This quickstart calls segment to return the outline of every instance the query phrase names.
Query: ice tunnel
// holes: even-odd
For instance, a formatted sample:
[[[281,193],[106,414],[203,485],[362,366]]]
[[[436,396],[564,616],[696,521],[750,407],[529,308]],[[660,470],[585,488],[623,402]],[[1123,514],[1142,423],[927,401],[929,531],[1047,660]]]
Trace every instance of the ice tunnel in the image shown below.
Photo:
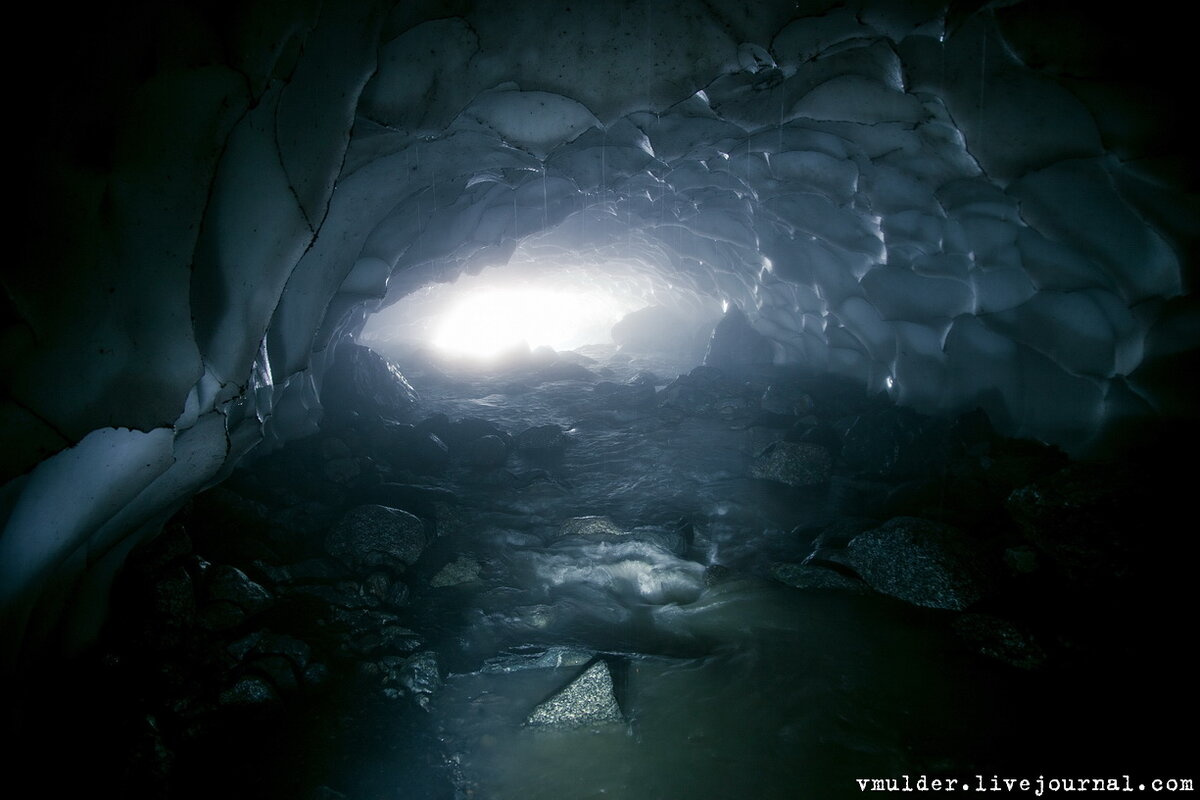
[[[198,493],[322,428],[338,348],[372,340],[372,327],[434,287],[521,274],[534,286],[563,278],[618,298],[621,314],[654,305],[714,325],[723,309],[738,308],[765,345],[763,363],[836,379],[922,417],[951,420],[980,409],[1000,436],[1046,443],[1076,458],[1113,456],[1153,432],[1193,422],[1200,320],[1192,293],[1200,221],[1184,82],[1190,58],[1186,31],[1146,9],[1079,9],[1070,2],[703,2],[412,2],[308,0],[301,3],[141,3],[40,20],[33,33],[49,53],[17,95],[30,144],[16,159],[20,248],[2,267],[0,581],[5,669],[15,675],[92,645],[107,620],[110,587],[128,559]]]

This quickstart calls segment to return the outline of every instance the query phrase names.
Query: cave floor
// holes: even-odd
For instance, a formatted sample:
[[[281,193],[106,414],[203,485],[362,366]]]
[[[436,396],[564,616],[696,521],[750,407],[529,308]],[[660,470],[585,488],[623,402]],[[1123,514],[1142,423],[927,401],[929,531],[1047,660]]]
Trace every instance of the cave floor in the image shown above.
[[[117,600],[125,615],[101,646],[92,678],[78,683],[91,699],[72,708],[82,732],[109,727],[114,733],[99,751],[124,764],[111,775],[130,795],[389,798],[831,798],[861,794],[856,779],[938,776],[978,784],[977,777],[1163,777],[1192,769],[1184,748],[1162,725],[1170,710],[1196,708],[1171,638],[1180,635],[1175,593],[1148,576],[1120,588],[1062,577],[1053,567],[1003,580],[1000,588],[969,610],[980,620],[1015,620],[1034,637],[1008,650],[963,634],[964,613],[909,603],[872,591],[848,570],[822,559],[829,581],[787,581],[787,568],[829,551],[830,531],[867,529],[907,509],[895,482],[834,471],[829,479],[807,489],[750,477],[755,455],[788,430],[733,403],[711,407],[620,401],[613,388],[667,382],[681,366],[620,358],[588,364],[593,377],[555,372],[454,373],[425,364],[401,365],[421,394],[421,416],[486,419],[507,433],[556,424],[565,438],[549,448],[522,448],[518,436],[502,464],[485,466],[457,456],[426,472],[383,467],[382,483],[406,487],[431,536],[419,559],[399,575],[325,573],[319,543],[332,518],[379,489],[332,464],[347,451],[386,446],[387,436],[361,422],[323,432],[317,442],[272,456],[184,510],[162,540],[187,533],[188,544],[134,561]],[[269,611],[214,623],[201,602],[199,626],[173,618],[167,575],[224,563],[236,566],[276,597]],[[544,728],[525,724],[532,710],[599,658],[610,672],[623,721]],[[956,522],[965,503],[942,478],[941,508]],[[314,545],[279,545],[281,518]],[[992,540],[1016,536],[1001,527],[985,532]],[[264,632],[292,645],[265,648]]]

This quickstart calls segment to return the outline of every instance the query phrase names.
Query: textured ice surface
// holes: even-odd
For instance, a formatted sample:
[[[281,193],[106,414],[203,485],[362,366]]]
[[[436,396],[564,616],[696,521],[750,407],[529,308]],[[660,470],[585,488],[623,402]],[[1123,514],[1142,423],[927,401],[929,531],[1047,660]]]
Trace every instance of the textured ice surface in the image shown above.
[[[263,7],[148,21],[171,44],[149,55],[141,34],[126,42],[98,37],[74,63],[109,64],[94,83],[97,124],[68,126],[79,90],[47,100],[38,152],[37,229],[25,237],[29,263],[3,273],[2,417],[5,521],[0,550],[34,559],[8,568],[31,587],[112,528],[134,485],[169,503],[133,457],[87,478],[87,495],[56,484],[96,441],[175,438],[182,452],[227,453],[229,462],[213,471],[209,456],[177,460],[172,486],[202,485],[265,438],[265,446],[311,432],[321,416],[319,388],[334,341],[360,333],[368,312],[426,286],[485,268],[506,268],[515,253],[605,279],[607,265],[617,260],[646,306],[741,306],[780,358],[855,377],[924,411],[952,413],[982,405],[1001,429],[1082,449],[1109,420],[1152,410],[1195,413],[1169,374],[1200,335],[1171,302],[1191,286],[1185,258],[1196,250],[1195,208],[1167,109],[1154,101],[1162,72],[1112,58],[1105,36],[1076,37],[1065,51],[1060,16],[1019,4],[979,9],[868,0],[851,9],[814,4],[633,3],[622,13],[546,0],[440,9],[357,0],[332,6]],[[75,497],[77,512],[48,511],[59,496]]]

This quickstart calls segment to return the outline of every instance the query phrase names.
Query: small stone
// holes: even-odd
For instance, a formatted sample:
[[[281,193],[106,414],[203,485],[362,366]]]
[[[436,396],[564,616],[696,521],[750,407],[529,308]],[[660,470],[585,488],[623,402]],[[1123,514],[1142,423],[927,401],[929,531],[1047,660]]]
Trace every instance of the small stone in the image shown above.
[[[571,729],[609,723],[622,723],[624,718],[614,693],[612,678],[605,661],[597,661],[563,689],[535,708],[526,721],[527,726],[557,729]]]

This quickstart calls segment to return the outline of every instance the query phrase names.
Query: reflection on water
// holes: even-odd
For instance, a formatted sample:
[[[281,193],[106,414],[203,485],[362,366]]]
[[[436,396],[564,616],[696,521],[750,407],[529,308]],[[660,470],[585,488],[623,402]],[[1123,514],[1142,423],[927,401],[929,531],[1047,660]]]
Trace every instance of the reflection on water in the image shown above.
[[[449,676],[430,704],[431,755],[450,764],[458,798],[627,798],[633,799],[835,798],[859,793],[853,778],[918,773],[966,774],[1013,730],[1030,705],[1017,678],[967,655],[950,637],[939,614],[870,595],[790,589],[767,579],[771,560],[799,561],[811,544],[793,530],[817,526],[831,517],[826,498],[747,479],[749,458],[759,444],[754,432],[716,419],[664,421],[651,413],[597,413],[590,384],[569,381],[547,384],[509,404],[486,380],[467,386],[461,379],[439,394],[436,384],[423,389],[426,402],[453,417],[479,415],[499,422],[512,432],[552,422],[570,430],[571,446],[554,457],[519,456],[507,466],[518,482],[465,474],[458,477],[464,522],[455,532],[435,542],[416,569],[432,572],[466,552],[481,564],[478,581],[434,589],[415,579],[414,614]],[[627,724],[565,730],[525,727],[530,711],[573,680],[597,656],[607,662]],[[560,535],[567,519],[606,514],[620,531],[603,535]],[[406,753],[393,765],[398,779],[404,774]]]
[[[650,645],[639,652],[603,652],[612,667],[627,726],[562,731],[525,728],[523,724],[531,709],[582,671],[578,657],[558,667],[553,659],[526,659],[507,671],[489,669],[451,676],[431,709],[445,746],[455,755],[465,796],[496,798],[626,798],[839,797],[848,793],[854,777],[972,766],[964,759],[980,745],[982,721],[998,722],[980,677],[963,669],[950,644],[920,619],[891,604],[870,600],[812,596],[750,580],[735,580],[703,591],[693,603],[656,605],[647,615],[629,613],[634,594],[608,594],[608,609],[594,609],[594,615],[644,629],[628,636]],[[591,644],[575,637],[574,648]]]

